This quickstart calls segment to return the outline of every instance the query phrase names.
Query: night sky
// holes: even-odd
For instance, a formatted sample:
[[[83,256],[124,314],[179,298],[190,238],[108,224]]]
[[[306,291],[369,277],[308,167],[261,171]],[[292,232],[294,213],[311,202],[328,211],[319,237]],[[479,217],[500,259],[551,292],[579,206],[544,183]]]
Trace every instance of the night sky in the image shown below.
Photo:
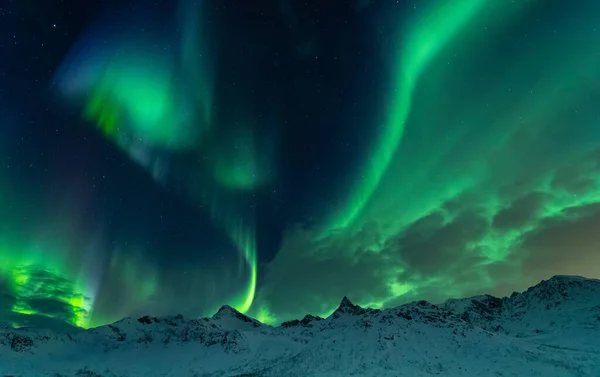
[[[87,329],[129,316],[179,314],[192,317],[210,316],[224,303],[270,324],[311,314],[327,316],[346,294],[356,304],[382,308],[420,299],[438,302],[448,298],[487,293],[505,296],[558,273],[600,277],[600,4],[595,0],[506,0],[363,0],[341,1],[303,0],[60,1],[4,0],[0,6],[0,319],[15,326],[73,324]]]

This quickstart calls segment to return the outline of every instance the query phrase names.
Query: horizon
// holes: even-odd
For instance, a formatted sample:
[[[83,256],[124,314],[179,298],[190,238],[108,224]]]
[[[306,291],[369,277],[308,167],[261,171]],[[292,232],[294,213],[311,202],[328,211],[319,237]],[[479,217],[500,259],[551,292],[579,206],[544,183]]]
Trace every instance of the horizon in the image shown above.
[[[429,302],[431,305],[439,306],[443,305],[449,301],[456,300],[464,300],[484,296],[489,296],[501,299],[510,299],[514,293],[521,294],[525,292],[529,289],[556,278],[581,278],[586,280],[599,281],[600,279],[576,275],[554,275],[519,291],[514,291],[510,294],[501,296],[494,296],[483,293],[478,295],[463,297],[450,297],[438,303],[430,302],[426,300],[412,300],[392,307],[380,308],[376,308],[360,305],[347,296],[343,296],[338,305],[325,316],[311,313],[307,313],[300,317],[284,320],[276,324],[264,322],[257,318],[245,314],[233,307],[227,304],[223,304],[218,310],[211,315],[200,317],[186,317],[181,314],[177,313],[166,314],[158,316],[150,314],[124,317],[113,322],[93,327],[86,328],[74,326],[65,321],[64,324],[71,325],[76,331],[85,331],[119,323],[125,320],[132,320],[140,322],[141,319],[147,318],[160,320],[161,319],[180,317],[185,320],[198,319],[213,319],[220,312],[227,309],[232,309],[236,313],[270,327],[281,327],[286,323],[301,320],[307,317],[313,317],[325,320],[329,318],[342,307],[345,298],[351,305],[360,307],[362,309],[370,309],[382,311],[409,305],[423,301]],[[45,329],[54,330],[49,327],[24,326],[22,327],[11,327],[14,329]],[[10,323],[5,323],[10,327]]]

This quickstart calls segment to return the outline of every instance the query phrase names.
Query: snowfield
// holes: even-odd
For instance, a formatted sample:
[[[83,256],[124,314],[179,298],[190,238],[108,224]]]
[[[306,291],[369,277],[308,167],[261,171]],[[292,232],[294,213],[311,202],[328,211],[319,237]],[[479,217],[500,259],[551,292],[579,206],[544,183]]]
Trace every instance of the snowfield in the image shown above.
[[[222,307],[212,318],[186,319],[180,316],[127,318],[113,324],[85,331],[63,334],[41,329],[14,329],[0,325],[0,376],[26,377],[59,376],[111,377],[158,376],[273,376],[277,377],[308,376],[458,376],[551,377],[600,376],[600,280],[569,276],[556,276],[520,293],[504,298],[482,296],[448,301],[441,305],[420,301],[381,311],[356,306],[345,297],[336,311],[326,319],[308,315],[302,320],[288,321],[277,327],[268,326],[244,315],[229,306]]]

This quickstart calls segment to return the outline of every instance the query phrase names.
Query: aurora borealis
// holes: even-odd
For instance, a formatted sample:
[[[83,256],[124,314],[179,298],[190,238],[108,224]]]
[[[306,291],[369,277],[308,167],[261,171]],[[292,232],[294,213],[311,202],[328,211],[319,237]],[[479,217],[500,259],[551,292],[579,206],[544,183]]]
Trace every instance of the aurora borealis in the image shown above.
[[[600,237],[596,229],[600,222],[600,8],[596,2],[443,0],[401,2],[380,0],[339,2],[265,0],[248,4],[230,0],[93,2],[55,6],[25,2],[1,9],[0,62],[0,322],[21,325],[93,327],[129,316],[176,314],[197,317],[212,315],[223,303],[271,324],[308,314],[328,315],[345,295],[360,305],[386,307],[417,299],[434,300],[486,293],[507,295],[558,273],[600,277]]]

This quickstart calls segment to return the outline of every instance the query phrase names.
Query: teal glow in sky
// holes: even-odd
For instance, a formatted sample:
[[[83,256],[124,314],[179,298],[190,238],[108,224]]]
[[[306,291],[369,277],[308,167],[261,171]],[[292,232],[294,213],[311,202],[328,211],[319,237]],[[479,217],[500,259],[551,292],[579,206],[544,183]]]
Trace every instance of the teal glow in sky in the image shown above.
[[[157,182],[180,193],[185,193],[190,204],[201,207],[215,206],[216,198],[225,195],[231,202],[238,200],[228,192],[218,193],[229,190],[250,190],[259,184],[260,168],[251,129],[243,127],[233,130],[220,139],[218,120],[213,119],[213,91],[211,61],[207,29],[200,24],[206,21],[198,4],[182,2],[179,12],[182,27],[178,50],[173,51],[170,43],[160,44],[135,29],[108,40],[97,30],[72,51],[58,75],[60,87],[64,95],[84,102],[84,119],[96,124],[103,134],[125,151],[131,159],[144,167]],[[211,219],[230,239],[246,266],[240,274],[247,277],[246,288],[229,303],[244,313],[250,309],[255,292],[257,271],[255,229],[250,225],[254,220],[233,215],[225,216],[213,213]],[[170,166],[178,164],[171,161],[174,153],[197,154],[210,154],[214,177],[204,177],[202,182],[192,190],[174,186],[169,177]],[[199,161],[188,168],[193,171],[183,175],[183,186],[190,185],[195,181],[195,170],[205,169],[206,165]],[[156,289],[144,289],[150,293]]]
[[[327,225],[329,231],[350,226],[360,214],[378,187],[382,178],[386,173],[392,160],[401,144],[404,131],[410,116],[414,93],[423,73],[440,52],[457,37],[469,42],[468,34],[477,32],[473,25],[483,26],[477,18],[485,11],[495,14],[498,18],[506,17],[507,8],[525,8],[529,1],[524,1],[520,4],[495,4],[482,0],[447,0],[433,2],[416,11],[407,28],[399,28],[395,54],[392,65],[395,71],[389,75],[393,82],[389,104],[385,105],[386,112],[383,128],[377,142],[360,172],[361,182],[355,189],[345,209],[335,215],[331,223]]]
[[[554,273],[596,275],[600,260],[595,251],[595,235],[582,235],[595,220],[599,186],[597,166],[600,115],[596,106],[600,59],[593,48],[600,40],[595,26],[600,20],[591,3],[570,11],[559,21],[552,17],[552,30],[545,29],[552,11],[544,11],[534,3],[493,6],[480,1],[441,2],[422,11],[403,36],[409,41],[401,51],[387,51],[396,66],[397,91],[383,118],[388,120],[367,158],[368,163],[357,170],[361,178],[342,210],[334,211],[324,230],[291,229],[284,239],[282,249],[267,269],[266,284],[258,291],[257,302],[266,302],[262,318],[293,318],[304,312],[327,314],[336,308],[336,298],[351,292],[349,297],[360,304],[383,307],[425,297],[434,301],[483,293],[508,294],[518,286],[523,288]],[[572,233],[580,223],[585,230]],[[444,31],[443,37],[435,39],[435,33]],[[292,304],[285,298],[290,295],[296,298]]]
[[[13,5],[26,17],[49,14],[44,36],[25,32],[28,23],[14,23],[14,38],[0,41],[20,58],[3,59],[0,105],[0,318],[15,325],[35,324],[90,327],[131,316],[181,313],[193,317],[211,315],[224,303],[272,324],[309,314],[328,315],[345,295],[358,304],[383,308],[415,299],[439,300],[473,294],[509,294],[557,273],[600,277],[597,226],[600,221],[600,54],[600,9],[597,2],[445,0],[402,2],[259,2],[230,8],[209,1],[181,1],[177,7],[156,3],[135,11],[118,5],[99,15],[89,6],[61,4],[57,9],[73,16],[66,22],[45,5]],[[44,43],[44,53],[30,47]]]

